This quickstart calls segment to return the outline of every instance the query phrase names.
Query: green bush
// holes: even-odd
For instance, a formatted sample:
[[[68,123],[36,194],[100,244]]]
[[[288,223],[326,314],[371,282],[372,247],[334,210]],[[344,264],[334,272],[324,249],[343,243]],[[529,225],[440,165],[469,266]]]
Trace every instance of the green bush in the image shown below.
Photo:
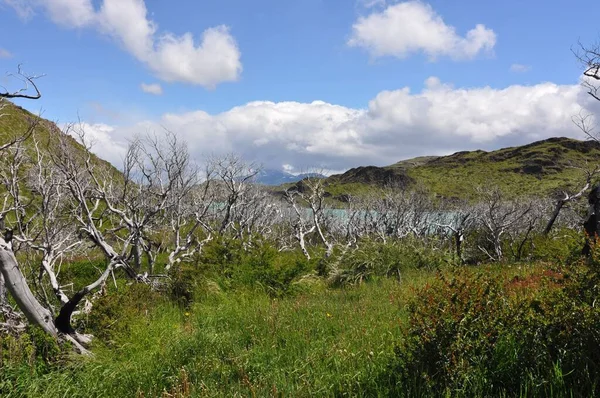
[[[85,332],[93,334],[96,339],[110,345],[123,338],[127,338],[131,321],[142,316],[147,316],[149,312],[162,298],[159,293],[153,291],[151,287],[147,285],[138,283],[132,283],[102,296],[94,302],[91,313],[78,321],[77,328],[84,329]]]
[[[358,284],[376,277],[389,277],[401,279],[404,272],[411,269],[436,269],[452,261],[452,257],[449,252],[433,248],[410,239],[406,239],[399,242],[385,243],[374,241],[365,241],[359,242],[358,248],[347,251],[330,261],[330,272],[328,280],[331,286],[343,286],[351,284]]]
[[[570,229],[564,228],[554,231],[551,235],[547,236],[539,234],[533,237],[532,242],[532,247],[530,255],[533,259],[545,261],[553,261],[560,264],[572,263],[581,257],[581,252],[585,242],[582,231],[577,231]]]
[[[597,393],[600,376],[600,310],[589,299],[589,285],[600,281],[597,273],[579,264],[569,271],[538,269],[527,275],[507,279],[502,273],[488,274],[464,269],[455,271],[451,278],[440,274],[436,280],[418,291],[409,305],[409,321],[405,339],[396,348],[396,359],[385,375],[412,395],[449,393],[470,396],[493,396],[508,395],[545,396],[565,392],[588,397]]]
[[[198,269],[207,277],[216,279],[221,287],[225,289],[240,287],[261,287],[271,296],[280,296],[294,292],[294,282],[304,275],[314,270],[314,261],[308,261],[299,250],[279,252],[271,242],[260,242],[255,245],[245,247],[239,240],[220,238],[209,243],[204,249],[198,261]]]

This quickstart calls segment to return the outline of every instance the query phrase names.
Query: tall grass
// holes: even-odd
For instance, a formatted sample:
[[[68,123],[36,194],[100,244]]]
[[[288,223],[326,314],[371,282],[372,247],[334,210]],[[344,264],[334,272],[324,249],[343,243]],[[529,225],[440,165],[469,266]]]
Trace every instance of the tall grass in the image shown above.
[[[26,364],[4,367],[1,378],[3,382],[0,395],[8,397],[112,397],[159,396],[164,393],[185,391],[193,396],[306,396],[355,395],[378,389],[373,384],[393,357],[393,348],[399,336],[401,322],[405,315],[402,305],[408,292],[407,287],[391,280],[384,280],[351,289],[329,290],[318,284],[301,295],[276,299],[258,290],[243,289],[227,292],[214,289],[199,302],[184,310],[164,300],[128,319],[128,328],[114,336],[114,340],[94,345],[94,358],[66,362],[55,368],[41,370],[29,369]]]

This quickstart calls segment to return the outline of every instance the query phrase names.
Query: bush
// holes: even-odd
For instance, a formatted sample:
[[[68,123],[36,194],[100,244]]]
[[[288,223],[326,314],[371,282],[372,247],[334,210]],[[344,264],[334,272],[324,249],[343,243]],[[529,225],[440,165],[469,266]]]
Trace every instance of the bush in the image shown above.
[[[585,241],[584,237],[582,232],[577,231],[570,229],[564,228],[553,232],[550,236],[544,236],[540,234],[535,236],[532,241],[532,247],[530,255],[533,259],[545,261],[553,261],[560,264],[572,263],[581,257],[581,254]]]
[[[294,292],[294,282],[304,275],[314,270],[314,262],[306,259],[299,250],[284,252],[279,252],[268,240],[246,248],[239,240],[220,238],[209,243],[204,249],[198,261],[198,269],[207,277],[211,277],[217,280],[223,289],[228,289],[238,287],[262,287],[270,296],[277,297]]]
[[[600,282],[599,273],[577,264],[572,270],[565,271],[540,268],[525,276],[516,276],[511,279],[499,273],[493,275],[463,269],[455,271],[451,278],[440,274],[434,282],[417,291],[409,307],[409,321],[405,339],[395,349],[396,359],[385,376],[411,395],[457,393],[467,396],[482,396],[517,395],[544,396],[568,391],[576,395],[587,396],[597,393],[600,374],[600,311],[588,298],[590,281]]]
[[[358,284],[376,277],[389,277],[401,279],[403,273],[410,269],[436,269],[445,264],[451,262],[451,254],[445,251],[435,249],[409,239],[398,242],[385,243],[374,241],[361,241],[357,249],[347,251],[338,257],[331,260],[329,279],[330,285],[339,287],[351,284]]]
[[[118,289],[120,291],[114,291],[104,295],[94,302],[91,313],[84,319],[80,319],[77,326],[80,328],[86,327],[86,332],[92,333],[99,340],[111,345],[121,338],[127,338],[131,321],[140,316],[147,316],[148,312],[162,299],[159,293],[155,292],[149,285],[134,283]]]

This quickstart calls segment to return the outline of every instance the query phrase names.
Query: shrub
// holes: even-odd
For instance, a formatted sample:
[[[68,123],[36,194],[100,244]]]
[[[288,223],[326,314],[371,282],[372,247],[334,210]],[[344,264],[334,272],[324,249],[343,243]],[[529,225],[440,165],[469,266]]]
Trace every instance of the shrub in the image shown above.
[[[436,269],[452,261],[451,254],[445,251],[435,249],[409,239],[398,242],[386,243],[374,241],[361,241],[357,249],[347,251],[331,261],[330,272],[328,279],[330,285],[339,287],[351,284],[358,284],[376,277],[389,277],[401,279],[402,275],[406,270],[427,268]]]
[[[396,348],[396,359],[386,375],[397,385],[402,385],[414,394],[439,394],[452,392],[476,396],[523,395],[542,396],[567,390],[577,395],[588,396],[597,392],[600,367],[600,312],[587,297],[586,287],[591,279],[600,281],[596,273],[579,264],[569,271],[538,269],[526,276],[517,276],[511,279],[500,273],[493,275],[463,269],[455,271],[451,278],[440,274],[434,282],[417,291],[409,307],[409,321],[405,339]]]
[[[86,318],[79,321],[78,327],[84,327],[98,339],[110,345],[121,338],[126,338],[129,331],[129,325],[134,318],[141,316],[146,316],[150,310],[161,298],[160,294],[152,290],[150,286],[138,283],[133,284],[122,287],[117,291],[111,292],[102,296],[94,302],[91,313]]]
[[[572,263],[581,257],[581,252],[585,242],[584,237],[582,232],[577,231],[570,229],[565,228],[554,231],[551,235],[547,236],[539,234],[534,237],[532,241],[532,247],[530,255],[533,259],[545,261],[553,261],[561,264]]]
[[[262,287],[270,296],[280,296],[292,293],[294,289],[294,282],[304,275],[314,270],[314,261],[309,261],[298,251],[279,252],[269,241],[260,242],[246,248],[239,240],[219,238],[206,246],[199,258],[198,269],[207,277],[215,278],[223,288],[248,287]]]

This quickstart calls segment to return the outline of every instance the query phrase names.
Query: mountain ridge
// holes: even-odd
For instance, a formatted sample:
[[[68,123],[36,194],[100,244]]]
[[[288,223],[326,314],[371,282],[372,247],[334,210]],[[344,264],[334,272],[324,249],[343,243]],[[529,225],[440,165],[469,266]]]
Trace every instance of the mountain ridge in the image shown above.
[[[424,188],[436,196],[457,199],[471,198],[475,196],[477,187],[496,185],[508,196],[534,195],[547,196],[557,195],[560,191],[574,189],[585,180],[585,168],[591,168],[600,163],[600,143],[592,140],[583,141],[565,137],[552,137],[520,146],[507,147],[491,151],[476,150],[472,151],[461,151],[445,156],[422,156],[403,160],[387,166],[363,166],[351,169],[343,173],[330,176],[324,182],[327,191],[333,196],[344,194],[362,195],[369,192],[363,185],[378,189],[391,186],[401,189],[409,189]]]

